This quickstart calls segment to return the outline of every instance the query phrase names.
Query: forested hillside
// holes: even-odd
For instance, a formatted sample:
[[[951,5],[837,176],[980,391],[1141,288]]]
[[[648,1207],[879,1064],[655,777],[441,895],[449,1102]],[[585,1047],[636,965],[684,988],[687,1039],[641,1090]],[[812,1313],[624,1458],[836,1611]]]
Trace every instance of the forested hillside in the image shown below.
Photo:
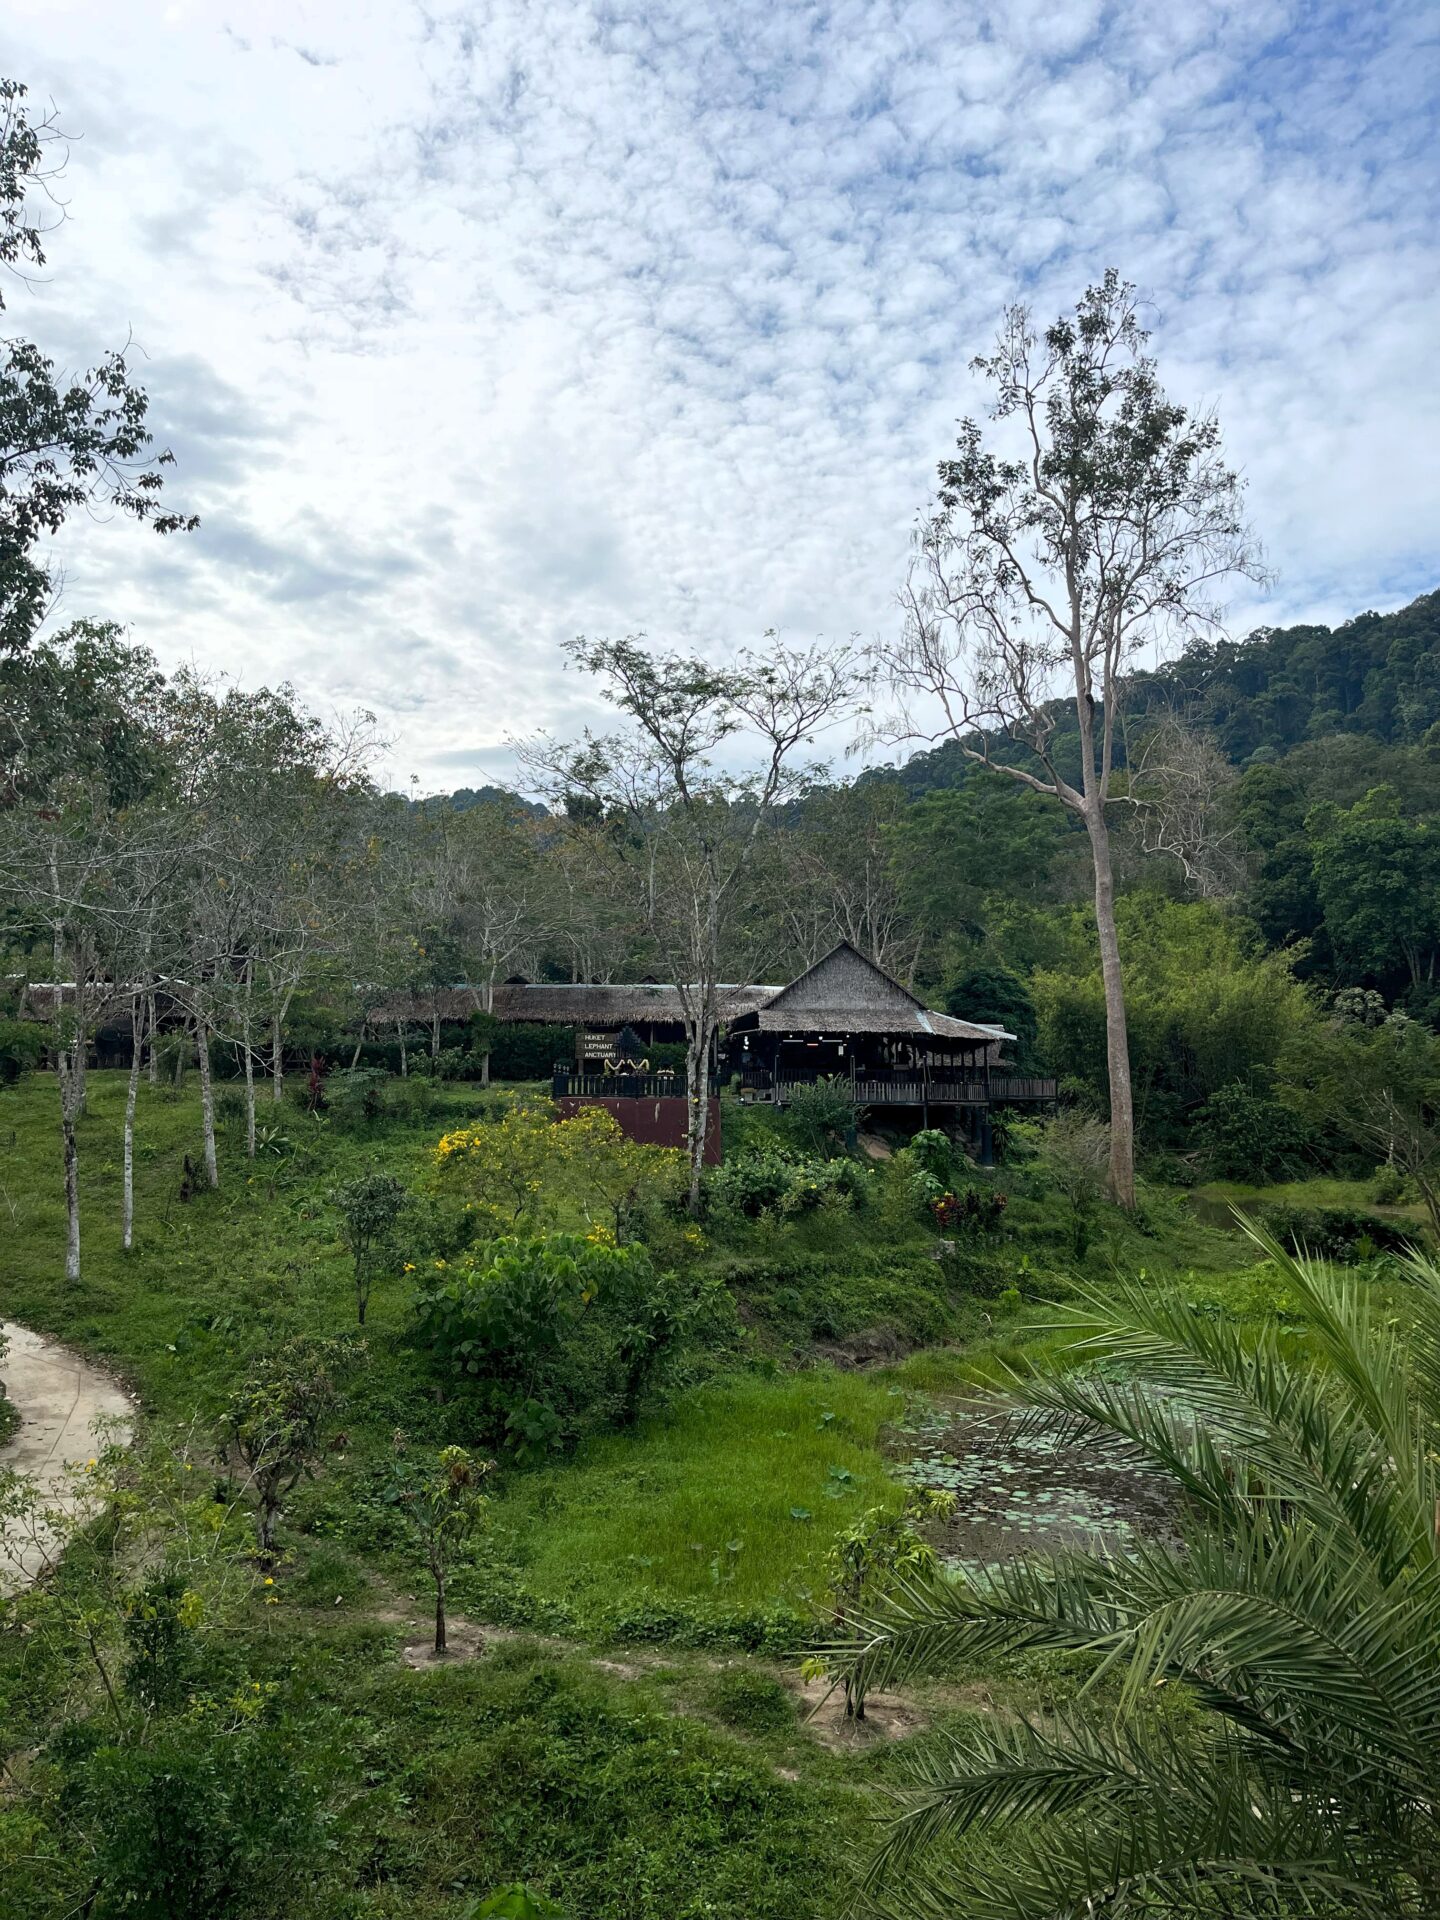
[[[1325,989],[1365,988],[1435,1024],[1440,936],[1440,592],[1388,614],[1364,613],[1339,628],[1261,629],[1244,640],[1191,648],[1179,661],[1130,682],[1121,751],[1132,769],[1139,806],[1126,834],[1125,891],[1179,901],[1199,895],[1225,916],[1235,936],[1288,955],[1297,976]],[[1036,910],[1084,900],[1087,883],[1076,837],[1052,804],[987,773],[951,744],[863,777],[878,793],[855,806],[892,817],[898,884],[915,919],[918,978],[937,989],[980,958],[1026,975],[1057,963],[1066,945],[1057,935],[1062,916]],[[1166,801],[1163,783],[1147,773],[1147,757],[1161,733],[1186,743],[1190,839],[1201,840],[1202,886],[1147,833],[1146,809]],[[1059,708],[1055,757],[1064,769],[1076,760],[1073,717]]]

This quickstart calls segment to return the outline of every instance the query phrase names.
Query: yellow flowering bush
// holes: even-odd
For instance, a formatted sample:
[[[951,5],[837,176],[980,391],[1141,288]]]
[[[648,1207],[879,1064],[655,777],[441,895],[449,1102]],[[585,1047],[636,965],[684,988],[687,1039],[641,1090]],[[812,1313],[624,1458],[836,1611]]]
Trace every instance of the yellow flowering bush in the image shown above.
[[[637,1212],[648,1204],[669,1202],[684,1190],[684,1153],[631,1140],[606,1108],[590,1107],[559,1121],[550,1103],[517,1098],[499,1121],[464,1126],[444,1135],[433,1152],[437,1171],[444,1184],[461,1186],[472,1195],[471,1206],[498,1231],[536,1230],[555,1225],[567,1203],[593,1222],[600,1219],[611,1229],[611,1244],[624,1244]]]

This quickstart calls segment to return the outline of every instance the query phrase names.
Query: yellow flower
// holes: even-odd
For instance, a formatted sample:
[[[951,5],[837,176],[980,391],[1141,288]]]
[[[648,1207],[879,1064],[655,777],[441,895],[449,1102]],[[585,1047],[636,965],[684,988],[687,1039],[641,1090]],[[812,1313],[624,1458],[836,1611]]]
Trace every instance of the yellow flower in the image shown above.
[[[273,1577],[267,1576],[264,1580],[263,1584],[267,1587],[274,1587],[274,1582]]]
[[[410,1262],[405,1262],[403,1268],[403,1272],[412,1272],[416,1270],[416,1263]]]

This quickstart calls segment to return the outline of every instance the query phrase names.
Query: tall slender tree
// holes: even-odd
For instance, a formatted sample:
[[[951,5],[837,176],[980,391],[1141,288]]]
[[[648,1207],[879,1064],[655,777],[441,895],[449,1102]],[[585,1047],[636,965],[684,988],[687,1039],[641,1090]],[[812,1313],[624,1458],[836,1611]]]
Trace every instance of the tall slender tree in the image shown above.
[[[631,894],[650,943],[676,986],[685,1029],[690,1206],[698,1209],[708,1123],[711,1048],[726,1013],[722,968],[759,842],[779,806],[799,795],[817,774],[803,757],[819,733],[853,711],[861,678],[850,649],[787,649],[770,637],[763,652],[741,652],[724,668],[692,655],[651,653],[637,636],[618,641],[578,639],[567,649],[575,663],[598,678],[604,695],[630,722],[627,728],[567,747],[545,740],[526,749],[522,759],[539,785],[561,800],[584,797],[608,826],[603,841],[616,881]],[[755,757],[751,766],[733,773],[718,762],[738,758],[747,745]]]
[[[1008,310],[992,353],[971,363],[992,389],[991,435],[973,418],[962,422],[955,454],[940,463],[938,500],[919,529],[900,636],[877,650],[903,700],[897,730],[911,737],[954,738],[965,755],[1055,799],[1079,818],[1089,839],[1106,1010],[1111,1129],[1110,1188],[1123,1206],[1134,1202],[1134,1117],[1109,818],[1115,800],[1117,724],[1127,667],[1138,652],[1218,629],[1217,588],[1228,576],[1262,577],[1260,558],[1243,517],[1243,482],[1224,461],[1216,415],[1191,413],[1166,396],[1147,348],[1134,288],[1112,270],[1042,332],[1023,305]],[[1064,708],[1072,708],[1078,734],[1078,765],[1058,752]]]

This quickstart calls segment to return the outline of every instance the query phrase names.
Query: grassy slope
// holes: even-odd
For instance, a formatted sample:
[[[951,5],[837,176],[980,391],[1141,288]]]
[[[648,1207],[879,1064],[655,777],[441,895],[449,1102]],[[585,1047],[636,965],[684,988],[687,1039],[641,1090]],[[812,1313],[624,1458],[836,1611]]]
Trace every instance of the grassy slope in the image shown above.
[[[392,1284],[371,1301],[371,1361],[346,1410],[349,1445],[297,1504],[277,1602],[231,1650],[243,1670],[275,1681],[279,1713],[338,1772],[344,1808],[333,1846],[364,1888],[331,1909],[323,1890],[294,1888],[274,1912],[451,1916],[484,1887],[518,1873],[564,1897],[569,1915],[660,1920],[735,1911],[777,1919],[831,1910],[843,1851],[864,1813],[837,1763],[793,1723],[756,1727],[712,1709],[712,1670],[677,1651],[641,1681],[607,1672],[578,1649],[508,1643],[479,1664],[419,1675],[395,1664],[395,1638],[407,1636],[405,1593],[424,1584],[382,1533],[371,1539],[372,1491],[392,1428],[402,1423],[418,1438],[443,1425],[426,1359],[406,1345],[407,1289]],[[250,1354],[291,1330],[344,1328],[353,1318],[348,1263],[323,1200],[326,1189],[373,1158],[420,1183],[441,1124],[474,1107],[468,1090],[447,1091],[443,1115],[355,1140],[282,1109],[281,1126],[306,1142],[303,1174],[276,1184],[272,1167],[246,1168],[237,1124],[221,1129],[222,1192],[177,1199],[182,1157],[200,1160],[197,1099],[141,1089],[135,1252],[119,1250],[121,1076],[94,1074],[81,1130],[84,1279],[66,1284],[53,1085],[41,1077],[0,1093],[0,1209],[8,1219],[0,1314],[37,1325],[110,1362],[159,1424],[210,1419]],[[515,1585],[512,1545],[538,1598],[555,1602],[572,1626],[625,1594],[642,1609],[656,1588],[718,1608],[780,1598],[825,1547],[824,1518],[849,1516],[859,1499],[894,1499],[872,1442],[895,1401],[881,1384],[822,1372],[798,1380],[754,1374],[716,1382],[630,1436],[597,1439],[577,1461],[514,1479],[469,1590],[483,1602],[489,1580]],[[38,1737],[71,1682],[40,1671],[32,1644],[0,1646],[0,1721],[16,1744]],[[28,1829],[8,1863],[0,1818],[0,1870],[17,1916],[36,1920],[84,1896],[83,1863],[34,1857]],[[719,1577],[688,1547],[691,1534],[720,1551]],[[805,1501],[819,1525],[789,1517]]]
[[[362,1891],[334,1906],[294,1901],[276,1913],[456,1916],[464,1893],[519,1873],[565,1898],[570,1920],[748,1913],[760,1920],[831,1912],[842,1858],[868,1813],[855,1787],[886,1765],[882,1755],[835,1760],[797,1728],[773,1666],[679,1648],[715,1640],[787,1647],[833,1531],[866,1505],[894,1501],[878,1443],[905,1394],[961,1384],[975,1364],[965,1350],[917,1352],[888,1371],[782,1373],[773,1364],[699,1385],[625,1435],[596,1436],[571,1460],[505,1479],[488,1536],[455,1591],[477,1616],[577,1634],[668,1641],[654,1668],[633,1675],[598,1666],[583,1648],[509,1642],[481,1664],[416,1675],[394,1660],[408,1597],[425,1593],[379,1494],[392,1429],[403,1425],[417,1443],[452,1435],[426,1358],[407,1344],[407,1287],[392,1282],[372,1299],[369,1364],[346,1406],[347,1445],[294,1503],[277,1605],[257,1614],[235,1657],[274,1677],[286,1712],[339,1771],[350,1797],[335,1847]],[[54,1087],[42,1077],[0,1092],[0,1225],[7,1229],[0,1308],[112,1362],[158,1422],[209,1421],[250,1354],[294,1329],[339,1330],[353,1322],[349,1267],[323,1196],[332,1184],[376,1159],[418,1185],[441,1126],[474,1109],[470,1089],[445,1089],[433,1117],[356,1139],[282,1109],[279,1123],[302,1147],[297,1171],[245,1165],[237,1123],[222,1132],[223,1191],[178,1201],[181,1158],[199,1159],[197,1100],[141,1089],[137,1250],[119,1252],[120,1075],[95,1075],[81,1132],[85,1278],[65,1283]],[[912,1339],[1004,1334],[1053,1314],[942,1300],[913,1225],[875,1213],[759,1229],[713,1250],[763,1348],[778,1352],[843,1338],[878,1319]],[[1161,1195],[1149,1237],[1127,1227],[1095,1260],[1186,1272],[1198,1295],[1260,1311],[1265,1299],[1234,1236],[1213,1233]],[[33,1649],[0,1648],[0,1716],[18,1742],[41,1732],[47,1700]],[[1062,1236],[1037,1203],[1017,1202],[1013,1216],[1052,1266]],[[52,1912],[40,1883],[20,1920]]]

